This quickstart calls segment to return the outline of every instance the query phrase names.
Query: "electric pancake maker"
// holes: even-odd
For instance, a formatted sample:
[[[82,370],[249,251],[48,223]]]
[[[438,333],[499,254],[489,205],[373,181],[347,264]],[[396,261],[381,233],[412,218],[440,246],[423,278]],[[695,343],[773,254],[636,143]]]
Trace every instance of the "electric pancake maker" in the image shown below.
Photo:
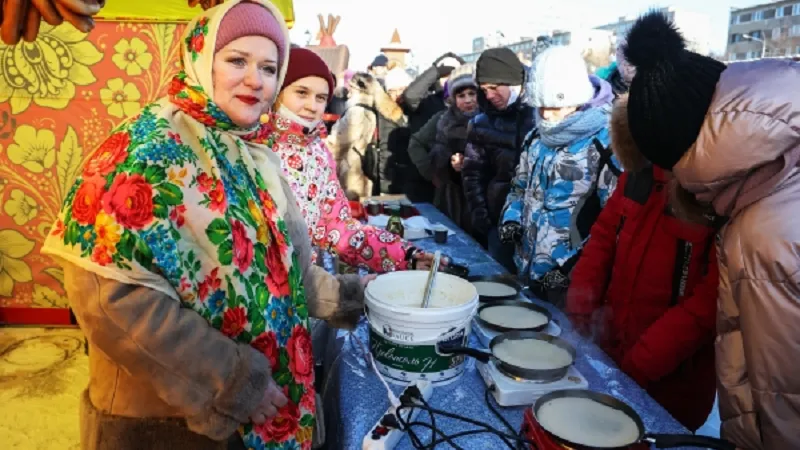
[[[521,378],[512,376],[500,370],[493,360],[486,363],[476,363],[478,370],[487,386],[494,387],[492,394],[498,404],[506,407],[531,405],[540,397],[552,391],[566,389],[588,389],[588,381],[573,365],[569,368],[566,375],[560,379],[548,382]]]
[[[521,428],[521,433],[522,437],[535,443],[535,446],[530,444],[526,445],[528,450],[565,450],[567,447],[553,439],[537,422],[533,413],[533,408],[529,407],[524,411],[523,422]],[[630,446],[627,450],[650,450],[650,445],[642,442]]]
[[[646,429],[643,421],[635,410],[620,400],[607,394],[586,390],[567,389],[552,392],[541,397],[525,411],[521,430],[521,434],[537,445],[529,445],[528,450],[557,450],[561,449],[586,450],[644,450],[652,448],[683,448],[687,447],[720,450],[736,450],[736,445],[723,439],[706,436],[689,434],[650,433]],[[559,436],[545,425],[538,421],[545,406],[549,403],[561,399],[580,399],[601,405],[607,409],[615,410],[633,424],[633,433],[628,430],[619,436],[614,434],[628,428],[618,421],[594,415],[588,420],[579,418],[565,427],[563,422],[558,422],[561,432],[570,436]],[[612,440],[605,443],[598,442],[586,445],[586,437],[582,437],[581,429],[585,426],[604,430]],[[576,439],[582,439],[584,443],[577,443]],[[557,427],[554,421],[549,427]]]
[[[539,397],[554,390],[567,389],[588,389],[588,380],[572,365],[563,378],[553,381],[530,380],[514,376],[500,370],[494,360],[487,363],[476,362],[477,368],[487,386],[494,386],[492,393],[496,402],[503,407],[532,405]],[[491,329],[484,321],[478,320],[477,315],[473,324],[473,332],[482,346],[489,349],[490,341],[503,333],[495,329]],[[559,336],[563,329],[552,319],[541,331],[552,336]],[[518,301],[530,302],[526,299]]]

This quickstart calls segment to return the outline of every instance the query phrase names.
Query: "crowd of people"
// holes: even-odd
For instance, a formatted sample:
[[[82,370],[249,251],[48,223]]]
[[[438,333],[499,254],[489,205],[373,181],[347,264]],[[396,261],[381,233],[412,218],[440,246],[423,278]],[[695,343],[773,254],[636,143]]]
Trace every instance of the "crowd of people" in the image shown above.
[[[666,17],[656,12],[642,16],[617,47],[616,61],[592,74],[577,49],[538,41],[528,68],[508,48],[488,48],[473,67],[446,53],[413,81],[399,67],[386,71],[387,58],[379,55],[365,72],[353,74],[348,88],[354,103],[334,126],[328,143],[339,165],[341,183],[354,197],[376,194],[403,194],[416,201],[432,201],[540,298],[564,310],[577,329],[600,345],[620,367],[691,431],[705,423],[719,391],[722,436],[744,449],[800,448],[800,434],[795,431],[800,415],[800,381],[792,373],[790,360],[800,354],[800,340],[790,324],[800,317],[800,291],[797,253],[799,233],[790,224],[800,184],[796,107],[786,87],[798,82],[800,66],[786,59],[728,65],[688,50],[680,33]]]
[[[429,267],[434,257],[391,233],[367,226],[352,217],[349,201],[379,194],[404,194],[412,201],[434,203],[542,299],[564,310],[577,330],[599,344],[621,368],[686,427],[695,431],[707,418],[718,392],[723,437],[746,450],[800,448],[800,383],[791,363],[800,355],[800,340],[793,324],[800,322],[799,230],[790,220],[800,199],[800,149],[793,91],[800,65],[784,59],[727,65],[690,51],[674,25],[659,12],[642,15],[619,46],[615,63],[592,75],[577,50],[540,40],[528,68],[507,48],[486,49],[474,66],[447,52],[414,79],[380,54],[365,71],[334,76],[316,53],[292,45],[281,12],[267,0],[230,0],[212,5],[189,24],[183,44],[180,71],[166,95],[121,125],[85,163],[41,251],[62,263],[70,304],[88,340],[92,375],[81,406],[82,449],[191,448],[195,449],[312,448],[318,409],[309,317],[352,328],[363,309],[363,289],[375,276],[331,275],[314,263],[312,246],[327,249],[349,264],[378,273]],[[28,35],[27,28],[3,24],[3,38],[13,41]],[[327,109],[342,116],[332,127],[322,122]]]

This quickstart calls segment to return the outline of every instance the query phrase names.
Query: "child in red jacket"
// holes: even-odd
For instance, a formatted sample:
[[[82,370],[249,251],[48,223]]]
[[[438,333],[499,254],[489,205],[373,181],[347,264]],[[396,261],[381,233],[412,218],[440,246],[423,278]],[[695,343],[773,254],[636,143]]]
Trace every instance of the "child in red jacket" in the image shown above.
[[[671,212],[668,192],[671,175],[645,161],[632,141],[627,121],[627,98],[621,97],[612,114],[611,139],[613,150],[625,169],[617,188],[591,230],[591,236],[573,272],[567,296],[566,310],[573,324],[582,334],[593,337],[621,368],[688,429],[695,430],[705,422],[713,406],[715,395],[714,342],[718,273],[715,244],[715,229],[712,223],[691,223],[677,219]]]

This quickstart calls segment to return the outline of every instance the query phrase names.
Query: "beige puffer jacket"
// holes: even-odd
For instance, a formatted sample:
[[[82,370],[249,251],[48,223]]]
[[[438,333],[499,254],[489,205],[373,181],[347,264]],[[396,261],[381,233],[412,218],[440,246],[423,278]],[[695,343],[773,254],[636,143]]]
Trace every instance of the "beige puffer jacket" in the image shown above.
[[[800,63],[772,60],[730,65],[722,75],[704,124],[695,144],[673,169],[678,181],[700,201],[712,204],[716,213],[731,218],[720,234],[720,275],[716,351],[722,437],[732,441],[741,449],[800,450],[800,166]]]

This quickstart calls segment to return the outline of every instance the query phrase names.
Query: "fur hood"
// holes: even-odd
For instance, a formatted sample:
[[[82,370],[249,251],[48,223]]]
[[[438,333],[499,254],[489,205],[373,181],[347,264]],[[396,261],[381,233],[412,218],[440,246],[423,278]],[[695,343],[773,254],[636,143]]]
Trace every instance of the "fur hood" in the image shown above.
[[[622,165],[625,171],[631,172],[635,172],[643,169],[651,164],[639,150],[631,134],[628,121],[628,95],[622,95],[615,103],[612,111],[610,132],[611,138],[611,144],[613,152]]]
[[[359,105],[370,107],[374,107],[380,115],[387,119],[397,123],[402,122],[404,117],[402,109],[388,95],[377,80],[367,73],[360,72],[355,74],[350,82],[349,91],[348,108],[352,106]]]

